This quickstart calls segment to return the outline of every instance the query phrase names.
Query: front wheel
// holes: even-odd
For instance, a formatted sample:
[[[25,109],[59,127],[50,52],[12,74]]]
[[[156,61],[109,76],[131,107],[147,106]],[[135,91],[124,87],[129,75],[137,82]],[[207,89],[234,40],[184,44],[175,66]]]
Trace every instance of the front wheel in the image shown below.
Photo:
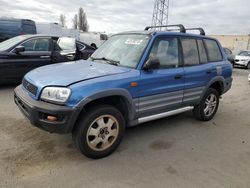
[[[112,153],[119,145],[122,139],[123,135],[125,131],[125,122],[123,117],[119,110],[111,106],[107,105],[99,105],[92,108],[81,116],[77,122],[76,128],[73,132],[73,139],[78,149],[87,157],[96,159],[105,157]]]
[[[194,107],[193,113],[196,119],[203,121],[208,121],[212,119],[216,113],[219,105],[219,95],[217,91],[218,90],[212,89],[214,88],[209,88],[208,90],[201,101],[200,104]]]

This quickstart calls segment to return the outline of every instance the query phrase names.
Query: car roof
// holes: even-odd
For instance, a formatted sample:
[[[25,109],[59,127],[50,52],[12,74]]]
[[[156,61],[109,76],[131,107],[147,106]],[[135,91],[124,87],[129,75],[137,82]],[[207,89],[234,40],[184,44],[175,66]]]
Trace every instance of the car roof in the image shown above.
[[[178,36],[193,37],[202,38],[211,39],[212,37],[205,36],[203,35],[190,33],[186,33],[170,31],[150,31],[145,30],[141,31],[132,31],[122,32],[114,35],[132,34],[137,34],[150,35],[154,36],[152,35],[157,35],[174,36]]]

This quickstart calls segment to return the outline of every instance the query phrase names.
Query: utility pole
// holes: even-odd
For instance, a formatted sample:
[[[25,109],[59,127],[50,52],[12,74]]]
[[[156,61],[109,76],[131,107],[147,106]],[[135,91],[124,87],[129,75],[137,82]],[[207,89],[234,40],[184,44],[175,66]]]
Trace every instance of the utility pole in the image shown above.
[[[152,26],[160,26],[167,25],[168,23],[169,4],[169,0],[155,0],[154,10],[153,13],[152,22]],[[158,29],[161,30],[161,28]]]

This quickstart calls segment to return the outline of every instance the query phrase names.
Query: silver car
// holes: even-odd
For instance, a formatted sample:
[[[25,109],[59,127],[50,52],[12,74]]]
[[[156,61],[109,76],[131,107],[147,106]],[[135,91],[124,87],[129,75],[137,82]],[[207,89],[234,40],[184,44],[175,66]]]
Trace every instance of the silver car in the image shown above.
[[[250,51],[244,51],[240,52],[237,56],[236,54],[235,60],[235,64],[236,66],[240,66],[245,68],[250,69]]]

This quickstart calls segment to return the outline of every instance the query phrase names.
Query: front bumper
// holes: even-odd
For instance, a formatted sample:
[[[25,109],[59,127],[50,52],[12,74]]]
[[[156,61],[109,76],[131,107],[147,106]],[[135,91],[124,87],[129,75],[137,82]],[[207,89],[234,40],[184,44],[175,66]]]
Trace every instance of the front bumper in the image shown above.
[[[75,123],[80,112],[80,109],[57,105],[52,104],[41,101],[37,101],[31,98],[21,85],[19,85],[14,91],[14,100],[16,104],[24,115],[30,122],[33,125],[37,127],[52,133],[58,133],[63,134],[72,132],[73,127]],[[57,121],[52,122],[47,120],[47,116],[55,116],[57,117]]]
[[[236,60],[234,64],[238,66],[245,67],[247,66],[248,62],[249,61],[238,61]]]

